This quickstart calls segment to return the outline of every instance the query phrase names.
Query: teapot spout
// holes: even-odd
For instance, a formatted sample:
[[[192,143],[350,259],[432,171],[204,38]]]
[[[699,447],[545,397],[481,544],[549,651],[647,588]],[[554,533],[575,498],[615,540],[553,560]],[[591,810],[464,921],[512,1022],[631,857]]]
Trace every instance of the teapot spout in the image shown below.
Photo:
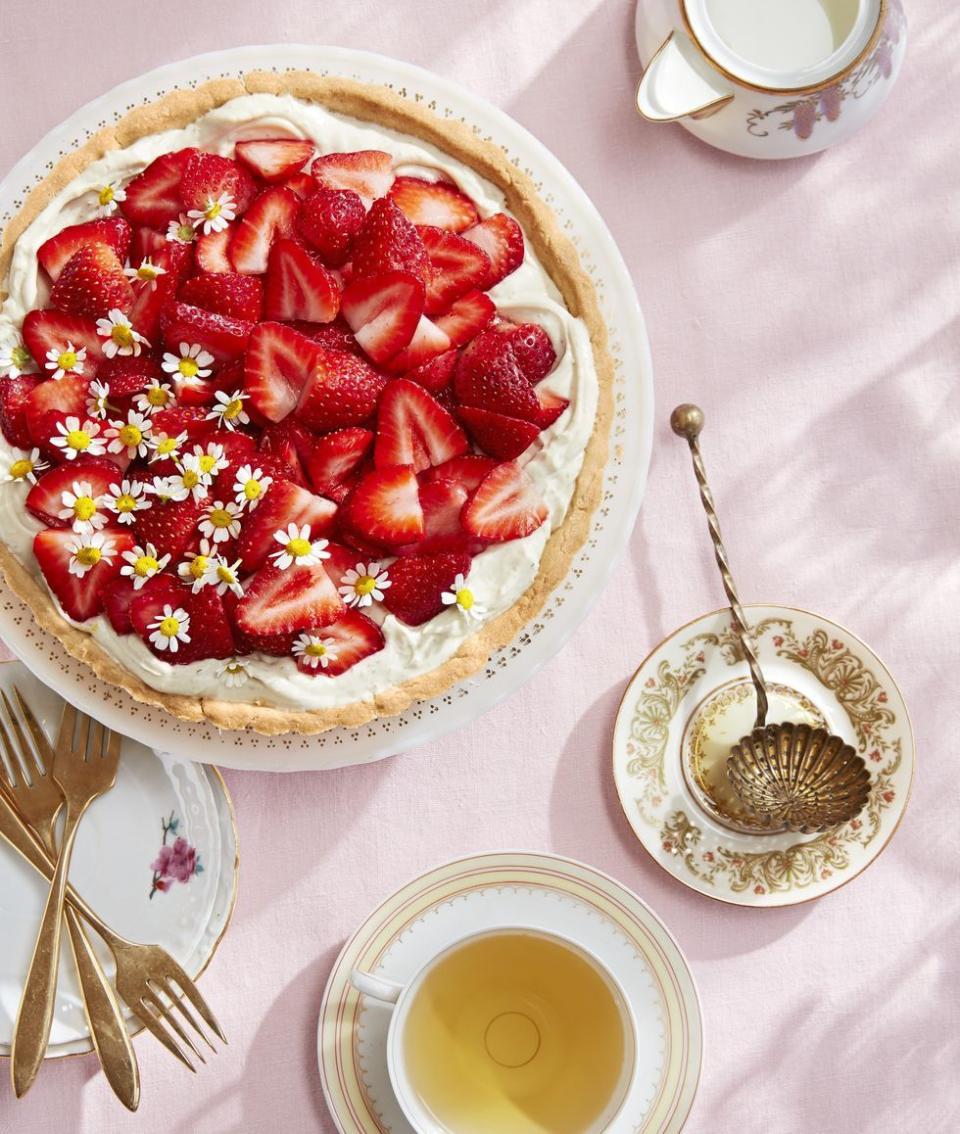
[[[682,32],[672,31],[647,64],[637,91],[637,109],[644,118],[654,122],[671,122],[687,117],[704,118],[714,114],[733,100],[734,96],[722,76],[714,74],[707,66],[688,37]]]

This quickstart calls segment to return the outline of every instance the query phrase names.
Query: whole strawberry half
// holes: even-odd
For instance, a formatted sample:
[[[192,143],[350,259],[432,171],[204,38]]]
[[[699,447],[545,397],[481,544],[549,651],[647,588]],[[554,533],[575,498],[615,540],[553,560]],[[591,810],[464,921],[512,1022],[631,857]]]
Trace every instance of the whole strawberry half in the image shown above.
[[[426,226],[418,229],[425,246],[431,267],[431,272],[427,287],[425,310],[430,315],[440,314],[448,310],[454,302],[471,291],[481,287],[490,274],[491,266],[486,254],[476,243],[443,228]]]
[[[184,501],[163,501],[156,499],[150,508],[136,513],[134,526],[139,544],[153,543],[160,557],[169,553],[173,562],[177,562],[198,537],[197,527],[203,508],[202,504],[190,498]]]
[[[235,271],[247,274],[263,274],[267,269],[270,250],[275,240],[292,237],[295,232],[295,221],[300,205],[299,198],[289,189],[282,186],[274,186],[259,195],[247,210],[241,221],[230,226],[229,256]]]
[[[395,270],[407,272],[426,282],[430,273],[429,259],[422,239],[416,228],[388,197],[374,202],[367,215],[364,224],[354,241],[352,251],[352,279],[378,275]]]
[[[293,565],[284,569],[268,563],[259,569],[248,584],[243,597],[237,605],[234,616],[237,627],[246,634],[269,636],[321,628],[337,620],[344,611],[343,603],[321,563],[308,566]]]
[[[451,589],[457,576],[469,572],[471,560],[469,555],[462,553],[441,553],[398,559],[389,568],[391,586],[385,593],[384,606],[399,619],[409,625],[420,625],[436,616],[444,609],[442,594]]]
[[[418,483],[413,466],[395,466],[371,471],[364,475],[350,495],[344,508],[344,524],[346,532],[358,534],[371,547],[396,547],[412,543],[421,538],[424,531],[423,511],[419,500]]]
[[[469,451],[469,442],[462,429],[450,413],[435,400],[422,386],[404,379],[397,379],[389,384],[381,396],[377,416],[377,434],[374,450],[374,463],[379,468],[401,465],[412,466],[415,472],[440,464]]]
[[[221,197],[230,197],[237,218],[245,213],[256,194],[256,185],[250,173],[236,161],[211,153],[196,151],[186,161],[179,187],[180,197],[186,210],[194,210],[202,212]]]
[[[367,204],[387,194],[394,180],[392,158],[390,154],[380,150],[366,150],[341,153],[330,153],[317,157],[309,170],[317,183],[327,188],[355,191]]]
[[[132,286],[124,274],[123,266],[113,247],[105,243],[95,242],[81,246],[62,267],[50,294],[50,302],[53,307],[71,314],[94,319],[105,316],[112,309],[128,310],[133,300]]]
[[[304,200],[296,220],[297,233],[304,242],[316,251],[327,265],[339,267],[348,259],[352,242],[363,226],[366,216],[366,211],[360,197],[351,190],[325,188],[321,186]]]
[[[185,281],[179,289],[179,298],[185,303],[218,314],[253,323],[261,321],[263,307],[263,284],[257,277],[230,272],[219,272],[214,274],[196,276]]]
[[[463,509],[461,520],[466,530],[484,540],[500,542],[521,538],[534,532],[547,518],[548,512],[539,491],[527,472],[515,460],[498,466],[485,477]]]
[[[525,250],[523,234],[518,223],[506,214],[498,213],[463,231],[464,237],[478,245],[488,257],[491,266],[489,274],[480,286],[487,291],[518,268],[523,261]]]
[[[340,287],[336,278],[313,253],[295,240],[279,239],[274,242],[269,255],[265,289],[264,312],[266,318],[272,320],[303,320],[314,323],[329,323],[336,317],[340,307]]]
[[[523,420],[535,421],[540,407],[536,394],[518,364],[507,338],[494,331],[484,331],[462,352],[454,379],[454,390],[460,404]]]
[[[407,176],[397,176],[388,194],[394,202],[414,224],[431,226],[456,232],[472,227],[480,220],[478,211],[472,199],[448,181],[429,181]]]
[[[22,331],[25,343],[41,371],[45,372],[48,350],[63,351],[69,343],[77,350],[85,349],[87,353],[83,377],[93,377],[103,356],[103,341],[98,334],[95,320],[52,310],[32,310],[25,316]]]
[[[31,488],[25,500],[25,508],[47,526],[66,528],[72,526],[72,517],[61,518],[60,512],[64,510],[63,495],[68,492],[76,492],[76,485],[81,484],[89,487],[89,495],[96,501],[108,494],[111,487],[120,483],[120,472],[113,462],[105,458],[81,457],[74,461],[66,462],[45,472]]]
[[[289,138],[264,138],[237,142],[235,148],[236,158],[262,180],[271,183],[283,181],[301,169],[315,153],[314,145],[308,140]]]
[[[16,377],[8,377],[0,383],[0,427],[6,440],[11,444],[20,448],[29,448],[32,444],[32,438],[29,428],[27,414],[27,405],[30,394],[40,381],[39,375],[22,374]]]
[[[110,217],[68,226],[44,242],[37,251],[37,258],[51,280],[55,283],[62,269],[70,258],[83,247],[93,243],[101,243],[112,247],[120,262],[124,260],[130,247],[132,232],[130,224],[122,217]]]
[[[189,159],[196,151],[191,147],[159,156],[125,186],[125,199],[120,206],[120,210],[128,220],[134,224],[164,230],[169,220],[176,220],[184,208],[180,195],[180,185],[183,173]]]
[[[329,534],[338,508],[331,501],[300,486],[284,480],[278,480],[271,485],[256,508],[245,516],[237,545],[237,551],[242,560],[244,572],[253,572],[262,567],[273,552],[281,551],[281,547],[274,537],[278,531],[285,531],[291,523],[300,528],[309,528],[308,538],[315,540]]]
[[[77,622],[83,622],[97,614],[102,609],[102,592],[109,582],[119,574],[123,562],[122,554],[135,546],[132,534],[118,527],[102,528],[103,545],[99,558],[82,576],[71,571],[71,562],[79,537],[72,530],[51,528],[40,531],[34,538],[33,551],[44,578],[67,616]]]
[[[311,665],[309,655],[301,655],[296,658],[298,669],[311,676],[335,677],[351,668],[359,662],[383,649],[385,644],[383,634],[378,625],[359,611],[347,610],[336,621],[325,626],[317,634],[325,648],[326,666]]]

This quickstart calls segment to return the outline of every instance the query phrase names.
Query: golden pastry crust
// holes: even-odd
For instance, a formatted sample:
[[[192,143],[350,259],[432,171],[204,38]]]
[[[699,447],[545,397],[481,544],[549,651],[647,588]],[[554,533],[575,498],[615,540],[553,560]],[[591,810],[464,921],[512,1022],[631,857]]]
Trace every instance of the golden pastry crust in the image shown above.
[[[551,591],[564,580],[574,555],[587,537],[592,515],[601,498],[613,405],[614,368],[594,287],[581,266],[575,250],[531,181],[499,147],[478,137],[467,125],[440,117],[384,87],[302,71],[278,73],[254,71],[237,78],[211,81],[193,90],[172,92],[152,104],[132,111],[61,160],[31,193],[4,231],[0,245],[0,279],[6,280],[16,240],[49,202],[90,163],[149,134],[185,126],[208,111],[246,93],[288,94],[358,119],[371,121],[432,143],[498,186],[572,313],[583,320],[590,335],[599,383],[597,416],[566,517],[546,543],[535,580],[517,603],[464,642],[455,655],[428,673],[396,685],[366,700],[328,709],[302,710],[166,693],[146,685],[85,632],[70,625],[58,613],[41,578],[27,570],[6,546],[0,543],[0,568],[13,591],[30,607],[39,625],[56,636],[70,655],[89,665],[102,680],[126,690],[136,701],[158,707],[186,721],[206,721],[221,729],[250,729],[266,735],[318,733],[337,726],[358,727],[377,717],[401,713],[415,700],[433,698],[483,667],[492,652],[509,642],[539,612]]]

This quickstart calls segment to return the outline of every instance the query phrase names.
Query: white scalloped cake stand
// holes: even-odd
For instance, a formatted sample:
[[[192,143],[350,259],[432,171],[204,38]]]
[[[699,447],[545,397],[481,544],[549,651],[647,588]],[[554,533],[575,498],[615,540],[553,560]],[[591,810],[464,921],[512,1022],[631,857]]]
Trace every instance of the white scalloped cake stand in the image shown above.
[[[545,200],[557,213],[598,290],[616,366],[615,416],[602,502],[595,515],[592,530],[567,577],[538,616],[512,642],[494,654],[481,672],[435,700],[414,703],[401,715],[377,720],[358,729],[336,729],[314,737],[264,737],[248,732],[219,732],[208,725],[185,723],[159,710],[134,703],[123,691],[101,684],[87,667],[64,655],[56,640],[36,627],[28,609],[0,583],[0,636],[43,681],[109,726],[155,748],[233,768],[280,771],[330,768],[376,760],[432,740],[471,721],[514,691],[560,649],[591,607],[626,544],[642,499],[652,444],[653,380],[648,338],[629,273],[604,222],[574,178],[547,149],[506,114],[462,88],[423,69],[381,56],[342,48],[299,45],[244,47],[198,56],[160,68],[121,85],[77,111],[20,160],[0,186],[0,226],[18,210],[25,195],[60,156],[74,149],[93,133],[141,103],[151,102],[170,90],[252,70],[304,68],[385,85],[424,104],[442,116],[465,121],[498,144],[532,176]]]

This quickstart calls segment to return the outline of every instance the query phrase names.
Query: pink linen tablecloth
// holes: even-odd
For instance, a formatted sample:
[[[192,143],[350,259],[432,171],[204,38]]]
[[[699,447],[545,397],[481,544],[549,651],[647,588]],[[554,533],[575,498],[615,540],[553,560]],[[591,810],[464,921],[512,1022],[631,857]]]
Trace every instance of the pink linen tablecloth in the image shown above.
[[[343,940],[371,907],[407,879],[444,859],[492,848],[546,849],[594,863],[638,891],[676,934],[700,983],[707,1033],[706,1062],[690,1134],[892,1134],[960,1131],[960,901],[957,842],[960,420],[960,170],[956,110],[960,9],[944,0],[908,5],[911,42],[901,83],[876,121],[839,150],[790,164],[758,164],[712,152],[676,127],[647,126],[631,108],[639,68],[632,42],[633,0],[491,0],[482,4],[233,0],[229,3],[95,4],[88,0],[0,0],[0,174],[52,125],[109,86],[169,60],[246,42],[326,42],[376,50],[427,66],[492,100],[536,134],[571,169],[609,223],[633,274],[651,331],[657,386],[656,446],[647,497],[629,549],[589,621],[523,691],[457,735],[385,763],[324,775],[226,775],[240,815],[242,888],[234,923],[202,985],[230,1035],[231,1045],[194,1079],[145,1037],[137,1043],[145,1090],[138,1116],[121,1112],[89,1058],[47,1066],[28,1099],[17,1104],[0,1068],[0,1131],[26,1133],[252,1134],[332,1131],[315,1070],[315,1015],[328,970]],[[685,398],[702,402],[709,416],[705,448],[744,597],[808,607],[847,625],[871,643],[899,679],[914,719],[919,761],[911,806],[888,852],[854,884],[818,902],[781,911],[746,911],[713,903],[675,884],[638,847],[621,813],[608,771],[612,725],[625,682],[650,647],[680,623],[718,605],[721,597],[683,446],[668,433],[668,409]]]

